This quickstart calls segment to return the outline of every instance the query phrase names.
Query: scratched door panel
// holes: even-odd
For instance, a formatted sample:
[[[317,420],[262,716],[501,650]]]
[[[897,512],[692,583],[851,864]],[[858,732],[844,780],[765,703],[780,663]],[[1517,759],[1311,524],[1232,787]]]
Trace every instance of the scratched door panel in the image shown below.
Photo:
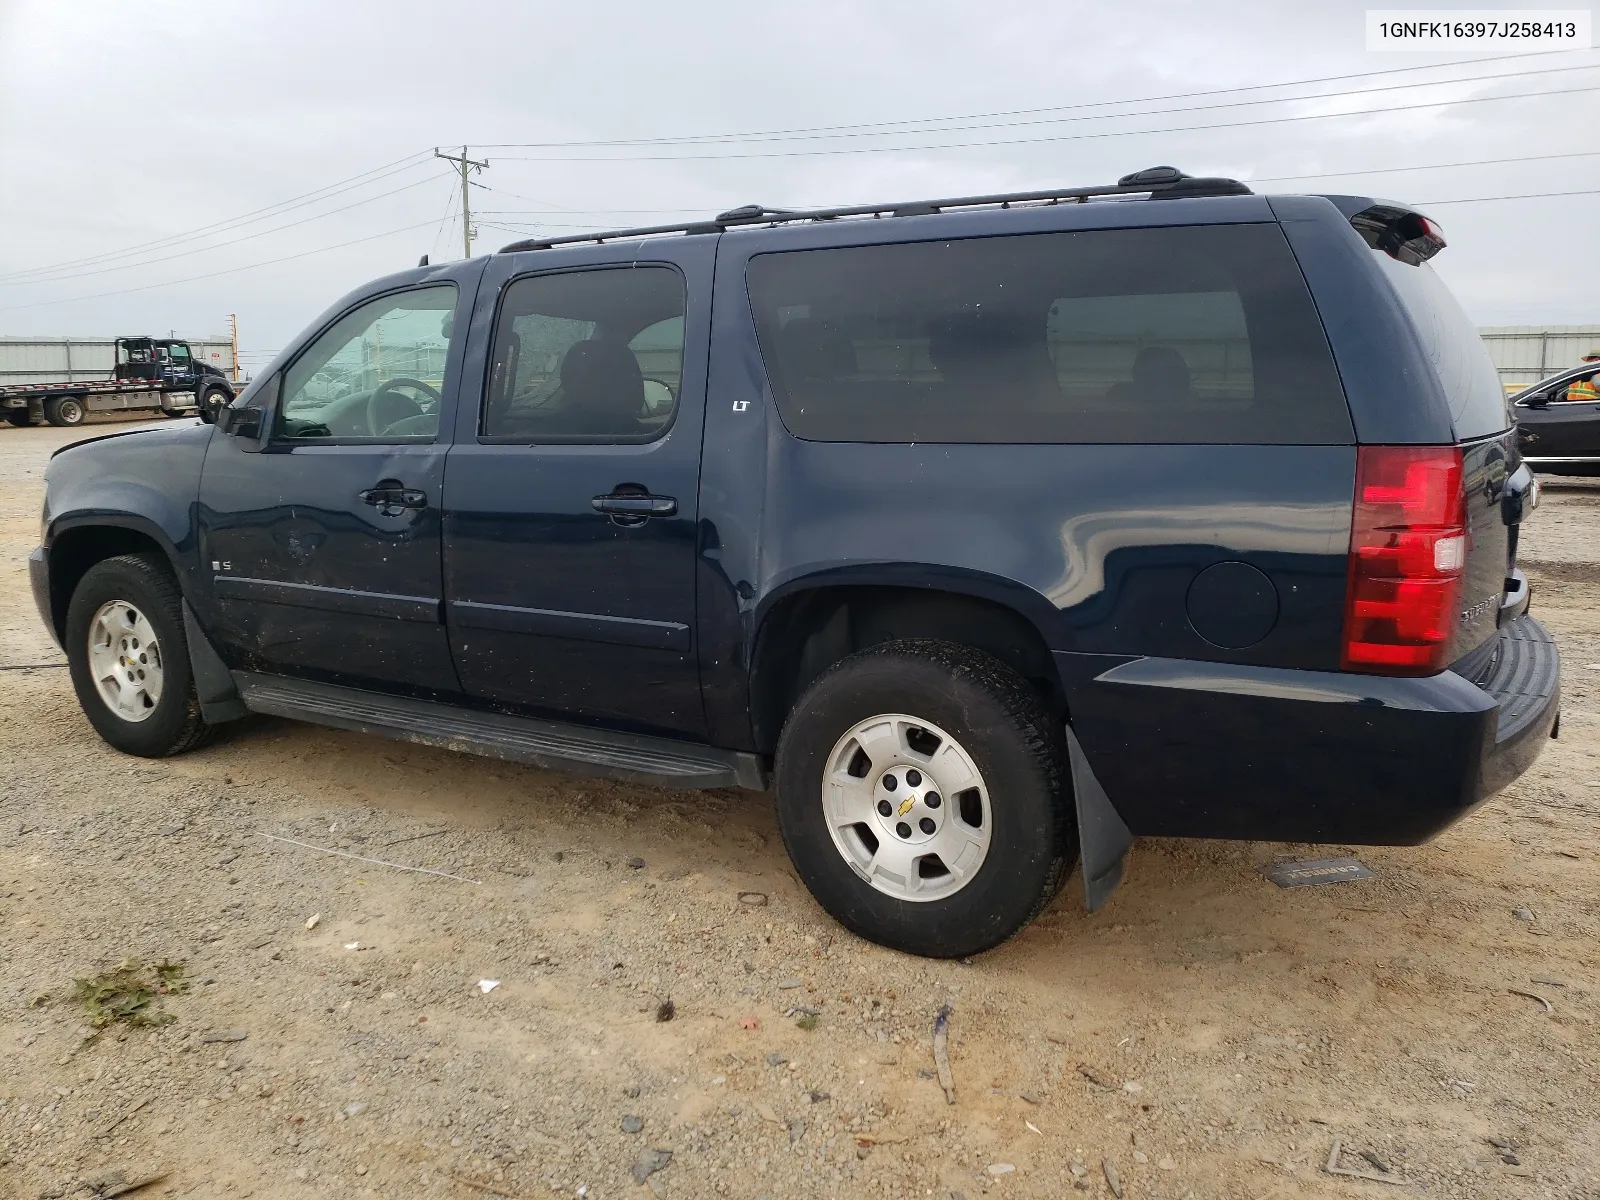
[[[243,666],[431,694],[453,693],[457,687],[440,610],[440,496],[446,445],[298,445],[245,454],[224,437],[208,459],[201,489],[202,554],[215,588],[221,638]],[[371,503],[361,495],[385,481],[395,481],[426,498],[421,507]]]

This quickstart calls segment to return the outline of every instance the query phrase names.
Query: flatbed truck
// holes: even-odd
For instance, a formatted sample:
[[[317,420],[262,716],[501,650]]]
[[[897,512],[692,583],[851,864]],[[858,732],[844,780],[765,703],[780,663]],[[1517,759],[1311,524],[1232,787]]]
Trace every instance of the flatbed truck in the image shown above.
[[[220,370],[198,360],[185,340],[144,337],[118,337],[115,344],[116,356],[113,378],[0,385],[0,412],[11,425],[22,426],[44,421],[56,426],[69,427],[81,424],[91,412],[151,409],[176,417],[197,415],[202,408],[215,411],[233,400],[236,385]]]

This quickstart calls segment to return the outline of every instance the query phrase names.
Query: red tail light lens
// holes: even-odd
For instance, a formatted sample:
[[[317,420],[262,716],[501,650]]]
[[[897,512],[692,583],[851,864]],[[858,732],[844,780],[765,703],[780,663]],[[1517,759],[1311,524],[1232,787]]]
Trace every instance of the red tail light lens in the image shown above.
[[[1342,660],[1344,670],[1412,676],[1442,671],[1460,594],[1466,551],[1466,513],[1461,450],[1457,447],[1363,446],[1358,449]]]

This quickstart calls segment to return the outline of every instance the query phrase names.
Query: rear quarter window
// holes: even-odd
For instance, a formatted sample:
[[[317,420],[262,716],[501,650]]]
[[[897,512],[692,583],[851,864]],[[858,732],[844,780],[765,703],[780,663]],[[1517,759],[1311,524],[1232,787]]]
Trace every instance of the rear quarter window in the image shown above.
[[[1395,290],[1447,396],[1456,437],[1463,442],[1502,432],[1512,426],[1511,407],[1493,363],[1477,330],[1446,285],[1427,263],[1407,265],[1376,249],[1372,252]]]
[[[1354,441],[1350,418],[1321,325],[1288,245],[1276,224],[1253,224],[1055,233],[772,253],[752,258],[747,277],[759,340],[781,417],[794,436],[819,441],[1028,443],[1344,444]]]

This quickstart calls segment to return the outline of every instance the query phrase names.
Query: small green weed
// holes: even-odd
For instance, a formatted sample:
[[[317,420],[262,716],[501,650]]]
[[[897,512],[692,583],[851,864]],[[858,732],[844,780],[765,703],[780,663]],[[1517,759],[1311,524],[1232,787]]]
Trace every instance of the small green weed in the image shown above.
[[[129,957],[115,967],[96,976],[74,979],[73,999],[83,1005],[91,1025],[98,1030],[119,1021],[135,1026],[157,1026],[176,1020],[172,1014],[150,1004],[159,997],[187,992],[189,985],[183,978],[184,964],[165,960],[151,964]]]
[[[818,1017],[813,1014],[806,1014],[799,1017],[796,1022],[796,1025],[799,1029],[807,1031],[814,1030],[818,1024]]]

